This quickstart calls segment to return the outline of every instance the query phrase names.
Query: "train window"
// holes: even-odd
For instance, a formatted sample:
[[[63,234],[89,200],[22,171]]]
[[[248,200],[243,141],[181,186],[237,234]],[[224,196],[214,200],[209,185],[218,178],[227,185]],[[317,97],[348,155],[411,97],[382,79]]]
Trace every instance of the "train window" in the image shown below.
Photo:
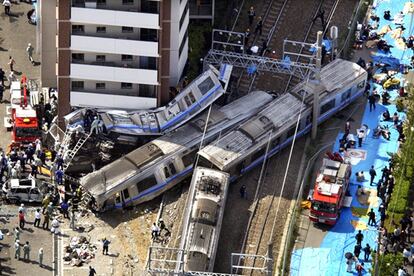
[[[170,171],[172,175],[175,175],[177,173],[175,167],[173,163],[170,163],[169,166]]]
[[[124,189],[123,191],[123,195],[124,199],[128,199],[130,197],[128,189]]]
[[[182,158],[183,163],[185,167],[187,167],[193,164],[195,157],[195,152],[193,151],[191,152],[190,152],[184,155]]]
[[[343,102],[350,99],[351,93],[351,89],[348,89],[346,92],[341,95],[341,102]]]
[[[188,93],[188,97],[189,97],[191,102],[193,103],[197,101],[196,100],[192,92],[190,92]]]
[[[323,105],[322,106],[320,110],[320,114],[323,114],[327,112],[335,107],[335,99],[333,99]]]
[[[365,86],[365,80],[361,81],[358,85],[358,88],[364,88]]]
[[[276,138],[276,139],[272,141],[272,148],[273,148],[277,147],[280,143],[280,137]]]
[[[203,95],[205,94],[213,88],[215,84],[214,83],[210,77],[208,77],[199,84],[198,87],[200,91]]]
[[[188,95],[187,94],[184,98],[187,105],[187,106],[191,106],[193,103]]]
[[[265,154],[266,150],[266,148],[264,148],[255,153],[252,157],[252,161],[253,161],[260,158],[261,157]]]
[[[294,135],[295,134],[296,126],[292,127],[291,127],[287,133],[287,136],[286,137],[288,138]]]
[[[164,174],[166,178],[169,178],[171,176],[170,172],[167,167],[164,167]]]
[[[138,192],[141,192],[146,190],[156,185],[157,183],[156,178],[154,176],[150,176],[150,177],[144,179],[140,181],[136,184],[137,186]]]

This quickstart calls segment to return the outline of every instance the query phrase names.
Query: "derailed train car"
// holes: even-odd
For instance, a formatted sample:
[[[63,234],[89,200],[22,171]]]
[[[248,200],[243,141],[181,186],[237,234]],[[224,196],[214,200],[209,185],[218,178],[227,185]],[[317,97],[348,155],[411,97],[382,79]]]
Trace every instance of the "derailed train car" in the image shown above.
[[[184,271],[212,271],[216,254],[221,227],[228,190],[229,182],[229,174],[215,170],[201,167],[197,167],[194,171],[191,184],[190,197],[192,200],[187,208],[190,212],[190,216],[188,222],[188,226],[183,234],[186,238],[186,242],[184,260]]]
[[[144,145],[100,169],[81,178],[80,182],[83,187],[95,200],[98,209],[102,210],[136,205],[154,198],[183,180],[192,172],[194,159],[202,139],[206,144],[255,114],[272,100],[273,96],[264,92],[256,91],[222,107],[213,106],[209,117],[207,130],[204,136],[203,135],[206,123],[207,113],[194,119],[187,124],[174,131],[156,139]]]
[[[326,120],[339,111],[346,107],[364,92],[367,76],[367,72],[358,65],[346,60],[337,59],[322,68],[320,86],[315,86],[312,81],[300,83],[289,92],[276,99],[268,106],[254,117],[242,124],[236,129],[221,137],[216,141],[206,146],[199,152],[200,158],[200,164],[209,167],[213,166],[217,169],[231,174],[232,179],[244,174],[278,152],[293,140],[297,121],[299,116],[299,127],[296,137],[300,137],[307,133],[312,127],[312,108],[314,93],[320,93],[320,108],[318,114],[318,124]],[[269,142],[269,148],[266,155],[266,149]]]
[[[294,138],[296,124],[299,118],[298,138],[311,130],[313,94],[320,93],[320,107],[318,119],[318,123],[321,123],[351,103],[364,92],[368,73],[358,65],[349,61],[338,59],[323,67],[321,74],[321,86],[316,87],[308,82],[301,82],[289,92],[276,99],[255,116],[202,149],[198,152],[199,160],[192,179],[190,190],[197,194],[208,178],[222,179],[218,181],[209,180],[213,187],[221,185],[221,187],[254,168],[289,144]],[[182,246],[185,250],[184,257],[184,268],[186,272],[193,271],[213,271],[216,249],[218,245],[222,216],[227,192],[227,188],[215,194],[214,198],[220,198],[220,204],[203,204],[197,196],[193,196],[186,209],[193,210],[186,215],[182,236]],[[208,219],[200,221],[200,215],[203,211]],[[218,219],[213,221],[213,217]]]

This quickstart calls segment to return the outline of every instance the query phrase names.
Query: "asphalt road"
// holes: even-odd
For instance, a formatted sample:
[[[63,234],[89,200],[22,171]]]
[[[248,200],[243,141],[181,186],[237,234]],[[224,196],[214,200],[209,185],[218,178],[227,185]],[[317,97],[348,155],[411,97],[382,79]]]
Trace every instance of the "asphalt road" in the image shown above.
[[[6,234],[4,240],[0,241],[3,248],[0,253],[1,271],[1,275],[52,275],[52,252],[53,246],[52,239],[52,235],[49,231],[37,229],[33,226],[33,217],[35,206],[28,207],[26,220],[28,221],[26,228],[22,233],[20,237],[21,243],[28,241],[31,245],[30,262],[18,261],[14,259],[14,236],[9,234],[18,224],[17,219],[17,212],[18,206],[0,203],[0,229]],[[16,62],[14,70],[18,71],[17,77],[20,78],[21,74],[26,74],[29,79],[39,79],[40,73],[40,66],[33,66],[29,61],[25,50],[29,42],[36,48],[36,26],[28,24],[26,14],[31,9],[31,5],[24,3],[13,3],[11,10],[11,16],[7,16],[4,12],[3,7],[0,7],[0,66],[5,72],[7,77],[10,71],[7,63],[11,54]],[[0,104],[0,117],[1,121],[0,134],[0,147],[5,149],[10,142],[12,135],[3,128],[3,119],[7,102]],[[40,247],[44,247],[44,268],[39,267],[37,262],[38,258],[38,251]],[[2,99],[9,100],[8,88]],[[35,51],[34,55],[35,61],[39,61],[39,57]],[[6,89],[10,82],[5,81]]]

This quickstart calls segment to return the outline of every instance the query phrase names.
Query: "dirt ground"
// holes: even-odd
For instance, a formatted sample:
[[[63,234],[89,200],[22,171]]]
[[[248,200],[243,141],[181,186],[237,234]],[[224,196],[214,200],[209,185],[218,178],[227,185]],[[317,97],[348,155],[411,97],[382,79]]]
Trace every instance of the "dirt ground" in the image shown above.
[[[116,210],[97,215],[90,213],[77,218],[76,226],[86,229],[83,231],[72,231],[69,227],[69,223],[67,220],[62,228],[63,235],[59,241],[60,259],[63,255],[62,250],[72,237],[81,235],[86,237],[92,243],[96,245],[97,249],[96,256],[89,263],[79,267],[73,267],[69,265],[62,264],[59,268],[63,275],[85,275],[89,265],[95,268],[99,275],[144,275],[144,270],[151,238],[151,232],[150,228],[152,224],[156,219],[159,204],[159,200],[154,200],[148,204],[129,210]],[[109,254],[106,256],[102,254],[102,238],[110,239]]]

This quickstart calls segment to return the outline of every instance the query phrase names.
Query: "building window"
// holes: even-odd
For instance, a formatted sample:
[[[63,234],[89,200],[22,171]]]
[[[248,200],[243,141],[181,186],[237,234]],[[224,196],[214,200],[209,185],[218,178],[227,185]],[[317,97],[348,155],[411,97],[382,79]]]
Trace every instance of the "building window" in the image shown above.
[[[97,0],[97,5],[102,5],[102,6],[106,5],[106,0]]]
[[[179,26],[179,30],[181,30],[183,24],[185,19],[188,12],[189,6],[189,4],[188,1],[183,12],[180,19]]]
[[[105,83],[96,83],[96,89],[98,90],[105,89]]]
[[[122,55],[121,58],[122,61],[132,61],[133,60],[133,56],[131,55]]]
[[[84,54],[82,53],[72,53],[72,61],[77,62],[83,62],[84,60]]]
[[[133,27],[129,27],[123,26],[122,29],[122,33],[133,33]]]
[[[72,34],[83,33],[84,33],[84,25],[72,25]]]
[[[71,82],[72,90],[80,90],[84,89],[84,82],[82,81],[73,81]]]
[[[141,0],[141,12],[146,13],[159,13],[159,2],[151,0]]]
[[[132,83],[126,83],[122,82],[121,85],[121,89],[132,89]]]
[[[100,27],[96,27],[96,33],[106,33],[106,27],[98,26]]]
[[[142,97],[148,97],[153,98],[157,95],[154,94],[156,93],[155,86],[153,85],[139,84],[139,96]]]
[[[122,0],[122,4],[125,5],[133,5],[134,4],[134,0]]]
[[[140,40],[145,41],[152,41],[156,42],[158,39],[157,30],[153,29],[140,28]]]
[[[106,56],[104,55],[96,55],[96,61],[99,62],[105,62],[106,58]]]
[[[187,29],[184,35],[179,48],[179,57],[181,57],[182,52],[186,43],[188,36],[188,26]]]

